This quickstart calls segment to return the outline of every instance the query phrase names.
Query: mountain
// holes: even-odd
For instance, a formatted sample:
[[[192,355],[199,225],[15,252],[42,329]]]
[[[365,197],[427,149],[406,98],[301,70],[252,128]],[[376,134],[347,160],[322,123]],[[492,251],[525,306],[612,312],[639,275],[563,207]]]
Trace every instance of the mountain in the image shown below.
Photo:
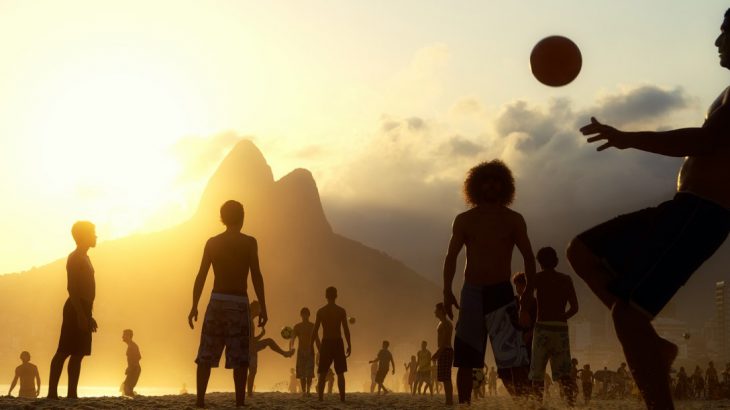
[[[123,379],[125,345],[121,341],[122,329],[132,328],[143,355],[140,386],[194,386],[195,359],[201,323],[192,332],[185,323],[191,304],[192,287],[206,239],[224,230],[219,218],[219,206],[229,198],[243,202],[245,209],[244,232],[257,237],[270,319],[267,335],[284,347],[289,344],[279,336],[278,328],[298,322],[300,308],[307,305],[313,313],[325,303],[324,291],[327,286],[336,286],[339,291],[338,301],[357,322],[351,326],[353,345],[349,379],[360,389],[359,379],[369,382],[369,367],[366,361],[375,356],[383,339],[389,339],[397,361],[406,361],[423,339],[435,344],[435,322],[433,307],[440,297],[440,289],[433,283],[386,254],[334,233],[322,208],[316,184],[309,170],[297,169],[276,181],[262,154],[251,141],[240,141],[222,162],[204,191],[197,211],[189,221],[168,230],[103,242],[88,252],[96,270],[97,294],[94,314],[100,329],[94,336],[92,356],[83,362],[81,385],[115,385]],[[0,327],[0,374],[12,374],[21,350],[29,350],[42,375],[47,375],[50,358],[55,350],[61,322],[61,309],[66,298],[65,257],[47,265],[24,272],[0,276]],[[288,370],[295,363],[268,352],[261,355],[256,386],[264,390],[288,377]],[[211,387],[232,388],[229,372],[217,371],[211,381]],[[201,316],[207,304],[213,274],[211,270],[199,308]],[[253,288],[249,284],[249,297],[254,298]]]

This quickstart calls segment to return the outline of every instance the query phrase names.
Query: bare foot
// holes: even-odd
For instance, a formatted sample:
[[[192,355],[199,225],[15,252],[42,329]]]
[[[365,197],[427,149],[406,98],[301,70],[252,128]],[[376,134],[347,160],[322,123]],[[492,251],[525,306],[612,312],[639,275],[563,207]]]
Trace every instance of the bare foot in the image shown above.
[[[197,400],[196,403],[196,407],[199,408],[206,408],[204,401],[200,400]]]

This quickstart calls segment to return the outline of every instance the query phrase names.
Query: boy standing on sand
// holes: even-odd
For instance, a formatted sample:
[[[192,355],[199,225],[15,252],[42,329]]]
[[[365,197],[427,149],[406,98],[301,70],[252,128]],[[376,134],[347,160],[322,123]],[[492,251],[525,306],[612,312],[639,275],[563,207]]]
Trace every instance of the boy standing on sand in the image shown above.
[[[567,275],[556,271],[558,260],[555,250],[549,246],[538,250],[537,259],[543,270],[535,275],[534,281],[537,303],[537,319],[534,329],[532,349],[532,358],[529,377],[532,382],[538,401],[542,402],[545,371],[549,360],[553,379],[559,382],[569,406],[573,407],[575,400],[575,391],[571,377],[572,363],[570,352],[568,327],[567,320],[576,314],[578,310],[578,303],[573,284],[571,278]],[[566,305],[570,306],[566,312]]]
[[[123,383],[123,392],[124,396],[131,397],[135,396],[134,388],[138,381],[141,371],[140,363],[141,355],[138,345],[132,340],[133,336],[133,332],[130,328],[123,331],[122,339],[127,345],[127,349],[126,353],[127,359],[127,368],[125,372],[126,377]]]
[[[438,349],[433,357],[437,362],[437,375],[436,382],[442,382],[444,387],[445,398],[447,406],[453,404],[453,389],[451,376],[451,372],[454,352],[451,343],[453,331],[453,326],[446,316],[443,303],[438,303],[435,308],[434,314],[440,320],[437,329],[437,342]]]
[[[12,392],[18,381],[20,381],[20,384],[18,397],[23,398],[36,398],[40,393],[41,382],[37,366],[31,363],[30,362],[31,357],[29,352],[25,351],[20,353],[20,358],[23,363],[16,368],[14,377],[7,396],[11,396]]]
[[[235,388],[236,406],[245,406],[245,392],[249,359],[249,345],[252,329],[247,292],[247,282],[249,272],[261,308],[258,324],[262,328],[268,320],[265,301],[263,278],[259,267],[258,248],[256,239],[241,232],[244,220],[244,210],[242,204],[236,201],[230,200],[223,204],[220,210],[221,220],[226,227],[224,232],[208,240],[204,249],[200,268],[195,280],[192,307],[187,319],[191,330],[198,317],[197,307],[209,269],[213,266],[214,282],[211,297],[205,315],[198,354],[196,359],[197,407],[205,407],[204,399],[212,367],[218,367],[224,346],[226,350],[226,368],[232,368]]]
[[[345,402],[345,378],[344,374],[347,370],[346,358],[351,355],[351,343],[346,311],[335,303],[337,296],[337,289],[333,287],[327,287],[325,295],[328,303],[317,311],[313,333],[312,348],[316,342],[320,347],[320,356],[318,366],[318,382],[317,389],[319,401],[323,400],[325,382],[332,363],[337,374],[338,389],[341,401]],[[320,326],[322,327],[322,336],[321,343],[318,335]],[[346,351],[342,338],[343,332],[347,345]]]
[[[297,351],[296,364],[296,377],[300,380],[302,396],[309,396],[312,382],[314,375],[314,360],[315,356],[311,341],[313,333],[314,325],[310,320],[310,312],[307,307],[303,307],[300,311],[302,321],[294,326],[289,348],[291,352],[295,339],[299,340]]]
[[[89,356],[91,352],[92,333],[97,331],[97,324],[92,315],[93,305],[95,298],[95,284],[94,269],[87,254],[89,249],[96,246],[97,238],[94,225],[87,221],[79,221],[74,224],[71,231],[77,247],[68,257],[66,266],[68,298],[63,306],[63,321],[57,350],[51,361],[48,394],[48,399],[58,399],[57,387],[65,360],[70,357],[68,365],[68,383],[67,398],[77,398],[77,388],[80,375],[81,362],[84,356]]]

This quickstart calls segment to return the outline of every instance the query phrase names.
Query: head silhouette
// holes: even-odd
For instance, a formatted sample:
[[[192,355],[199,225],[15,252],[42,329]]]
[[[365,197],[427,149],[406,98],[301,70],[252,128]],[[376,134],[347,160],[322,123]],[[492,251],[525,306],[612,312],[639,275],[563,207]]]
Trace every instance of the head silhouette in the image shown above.
[[[720,28],[721,32],[715,41],[715,45],[718,49],[719,56],[720,60],[720,66],[730,69],[730,39],[727,38],[730,33],[730,8],[725,12],[723,21]]]
[[[300,311],[300,315],[303,320],[307,320],[310,316],[310,311],[307,307],[303,307]]]
[[[77,246],[87,248],[95,247],[97,238],[95,230],[95,225],[88,221],[78,221],[72,226],[71,233],[73,238],[77,245]]]
[[[389,341],[385,340],[382,343],[382,347],[383,349],[387,349],[389,346]]]
[[[422,341],[421,343],[421,347],[422,349],[426,349],[427,345],[427,341]]]
[[[229,228],[237,228],[240,230],[243,224],[244,218],[244,210],[243,206],[240,202],[232,200],[228,200],[221,206],[220,211],[221,222]]]
[[[435,305],[435,308],[434,313],[437,318],[442,319],[446,317],[445,307],[444,306],[443,302],[440,302]]]
[[[337,290],[335,287],[331,286],[326,289],[326,294],[325,292],[326,299],[330,302],[334,302],[338,295],[337,294]]]
[[[543,270],[548,270],[555,269],[558,264],[558,259],[556,251],[551,247],[542,247],[537,253],[536,257]]]
[[[124,331],[123,329],[122,339],[124,342],[128,342],[132,340],[133,336],[133,331],[130,329],[125,329]]]
[[[30,361],[31,357],[30,353],[28,351],[24,351],[20,353],[20,358],[23,363],[26,363]]]
[[[495,203],[501,205],[508,206],[513,202],[515,194],[515,185],[513,176],[511,170],[500,160],[496,159],[491,161],[481,163],[470,169],[465,180],[463,190],[466,203],[473,207],[487,203]]]

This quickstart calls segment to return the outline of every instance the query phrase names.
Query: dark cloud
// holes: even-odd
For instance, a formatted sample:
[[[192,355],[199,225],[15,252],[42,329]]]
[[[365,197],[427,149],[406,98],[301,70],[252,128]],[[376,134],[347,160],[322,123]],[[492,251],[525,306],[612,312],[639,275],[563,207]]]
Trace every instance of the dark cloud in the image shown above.
[[[484,147],[476,143],[461,136],[457,135],[450,138],[444,146],[449,153],[456,156],[468,157],[472,157],[484,151]]]
[[[424,120],[418,117],[411,117],[406,120],[409,130],[415,131],[419,131],[424,129],[426,125],[425,124]]]
[[[672,89],[666,89],[651,85],[645,85],[623,93],[619,93],[607,96],[600,100],[596,106],[592,107],[590,115],[597,117],[601,121],[621,126],[632,123],[658,119],[674,111],[689,107],[692,101],[680,86]],[[587,112],[584,117],[588,117]]]

